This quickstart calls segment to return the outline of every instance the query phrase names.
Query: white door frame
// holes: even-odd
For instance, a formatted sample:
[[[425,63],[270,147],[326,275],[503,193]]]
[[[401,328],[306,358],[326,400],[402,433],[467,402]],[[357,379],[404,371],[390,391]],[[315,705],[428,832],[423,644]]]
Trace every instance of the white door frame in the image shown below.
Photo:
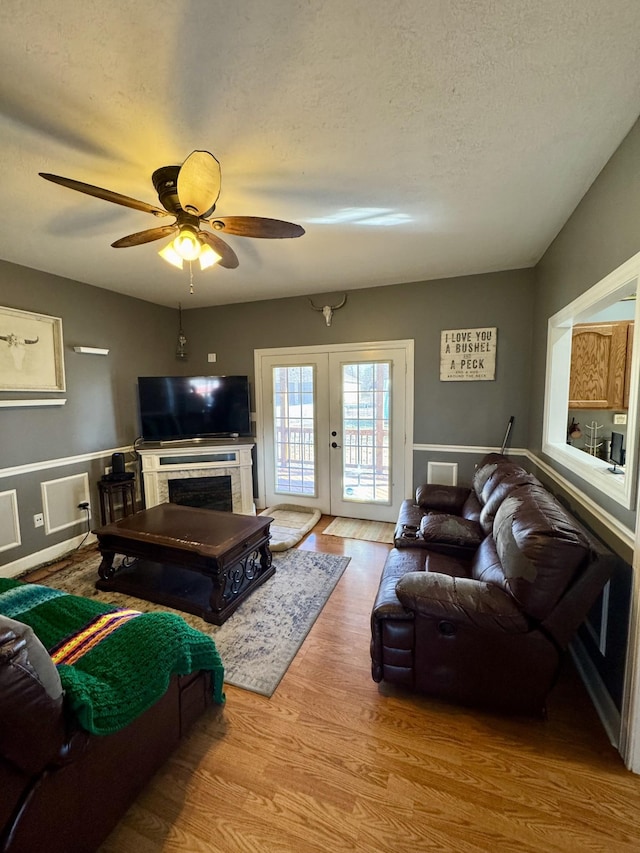
[[[254,351],[254,363],[256,418],[256,468],[258,489],[257,504],[260,509],[265,509],[265,453],[264,422],[265,402],[262,396],[262,360],[268,358],[297,355],[303,357],[309,354],[356,351],[370,349],[381,351],[393,349],[404,349],[406,362],[406,377],[405,381],[406,395],[405,403],[406,419],[404,426],[405,431],[404,458],[405,486],[405,497],[410,498],[413,494],[413,433],[414,411],[414,339],[404,339],[400,340],[356,342],[340,344],[320,344],[308,346],[260,349]]]

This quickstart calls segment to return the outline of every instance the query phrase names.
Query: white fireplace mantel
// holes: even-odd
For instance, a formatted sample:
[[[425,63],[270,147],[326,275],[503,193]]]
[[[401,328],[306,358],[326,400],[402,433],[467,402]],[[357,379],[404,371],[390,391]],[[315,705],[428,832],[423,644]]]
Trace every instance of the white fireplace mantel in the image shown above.
[[[232,512],[251,515],[256,512],[253,497],[252,458],[253,443],[246,443],[241,440],[147,443],[136,448],[141,458],[145,500],[147,508],[169,501],[169,480],[176,480],[199,477],[216,477],[227,476],[231,477],[232,503]]]

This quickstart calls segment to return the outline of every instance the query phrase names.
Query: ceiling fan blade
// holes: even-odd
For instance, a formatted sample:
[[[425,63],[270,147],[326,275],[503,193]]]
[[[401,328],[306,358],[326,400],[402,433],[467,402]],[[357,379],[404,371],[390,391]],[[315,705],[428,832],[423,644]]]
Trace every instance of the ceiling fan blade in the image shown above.
[[[162,209],[124,195],[105,189],[71,179],[47,173],[39,173],[40,176],[47,180],[83,193],[92,196],[127,207],[150,213],[156,216],[167,216],[172,215],[167,211]]]
[[[221,177],[220,164],[213,155],[205,151],[194,151],[187,158],[180,169],[177,181],[177,192],[181,208],[188,213],[199,216],[205,215],[214,208],[219,196],[221,183]]]
[[[202,241],[206,243],[221,256],[221,260],[218,262],[219,266],[230,269],[234,269],[238,267],[239,263],[237,256],[230,246],[217,236],[209,232],[200,230],[197,235]]]
[[[178,230],[177,224],[174,224],[145,230],[123,237],[111,244],[115,248],[129,247],[143,244],[167,237],[173,236]]]
[[[305,235],[305,229],[298,225],[281,220],[259,217],[230,216],[232,217],[217,218],[209,222],[216,231],[223,231],[228,234],[247,237],[274,239],[293,238]]]

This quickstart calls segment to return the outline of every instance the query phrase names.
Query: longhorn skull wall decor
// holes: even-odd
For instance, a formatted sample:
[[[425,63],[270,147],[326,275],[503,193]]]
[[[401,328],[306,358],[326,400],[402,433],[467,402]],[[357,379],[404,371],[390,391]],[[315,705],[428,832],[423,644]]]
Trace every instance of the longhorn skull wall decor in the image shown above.
[[[0,391],[31,391],[44,392],[65,390],[62,324],[61,318],[7,307],[0,305]]]
[[[9,352],[12,358],[14,365],[17,370],[22,370],[26,350],[24,346],[38,343],[39,337],[32,339],[21,337],[13,333],[5,335],[0,335],[0,341],[6,342],[9,347]]]
[[[347,300],[347,295],[345,294],[341,302],[333,306],[327,304],[321,307],[316,306],[311,298],[307,297],[314,311],[322,312],[326,322],[327,327],[331,326],[333,312],[344,306]]]

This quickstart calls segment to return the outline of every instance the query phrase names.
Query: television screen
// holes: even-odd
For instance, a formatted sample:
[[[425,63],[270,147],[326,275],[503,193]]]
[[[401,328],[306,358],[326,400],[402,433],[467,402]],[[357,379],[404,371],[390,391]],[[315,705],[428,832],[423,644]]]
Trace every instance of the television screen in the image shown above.
[[[612,431],[611,440],[610,453],[609,455],[610,461],[614,463],[614,469],[610,469],[615,473],[615,466],[624,466],[625,462],[625,452],[623,447],[624,443],[624,436],[623,434]]]
[[[240,436],[251,435],[248,376],[198,376],[188,377],[167,376],[163,377],[138,377],[138,391],[142,439],[156,441],[230,436],[236,434]]]

